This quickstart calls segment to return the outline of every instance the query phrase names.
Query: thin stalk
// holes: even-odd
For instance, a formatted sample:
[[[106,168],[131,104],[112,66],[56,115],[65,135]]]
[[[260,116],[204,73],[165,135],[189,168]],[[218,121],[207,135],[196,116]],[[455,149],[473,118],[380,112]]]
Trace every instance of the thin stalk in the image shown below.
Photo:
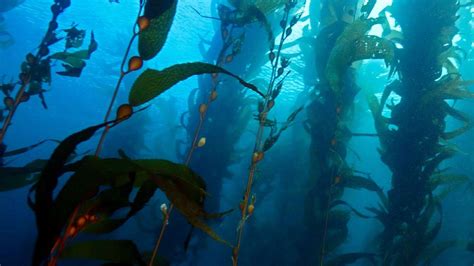
[[[160,234],[154,249],[153,252],[152,256],[148,265],[150,266],[154,266],[153,265],[155,259],[165,231],[167,227],[169,219],[169,217],[175,205],[171,204],[170,207],[165,216],[165,219],[163,220],[163,224],[160,231]]]
[[[189,166],[191,160],[198,143],[199,137],[208,111],[207,107],[204,112],[200,114],[200,119],[198,125],[195,130],[191,147],[186,158],[184,165]],[[167,211],[162,224],[159,237],[155,245],[152,256],[148,265],[148,266],[152,266],[156,257],[158,251],[165,231],[169,223],[170,216],[174,207],[174,203],[171,203]],[[223,46],[218,56],[217,65],[220,66],[224,64],[224,57],[225,53],[232,43],[231,37],[232,35],[233,27],[231,27],[228,37]],[[214,77],[210,95],[205,103],[209,107],[213,100],[211,98],[212,93],[217,90],[218,82]]]
[[[287,22],[283,29],[274,63],[272,61],[272,71],[270,81],[264,101],[264,109],[260,115],[259,127],[257,132],[255,144],[252,155],[259,152],[262,152],[262,138],[264,131],[264,126],[269,109],[268,107],[268,103],[272,94],[275,83],[277,79],[277,72],[281,54],[284,42],[286,38],[285,33],[286,28],[288,24]],[[238,228],[237,239],[237,243],[233,250],[233,254],[232,258],[233,266],[238,266],[238,260],[242,239],[244,226],[247,219],[247,212],[251,190],[254,178],[258,163],[252,156],[252,158],[247,181],[243,202],[241,213],[242,214],[240,222]],[[288,22],[289,11],[285,12],[284,20]]]
[[[322,244],[321,249],[320,262],[320,266],[323,266],[324,264],[324,260],[326,249],[327,234],[328,224],[329,220],[330,206],[332,199],[333,188],[333,184],[331,184],[328,200],[327,207],[325,215],[325,224]]]
[[[24,81],[23,81],[19,91],[18,92],[16,96],[15,101],[4,122],[0,134],[0,144],[2,144],[7,131],[15,113],[18,107],[21,103],[21,100],[23,96],[27,86],[29,83],[29,78],[28,78]]]
[[[125,65],[129,56],[131,48],[136,38],[139,34],[139,31],[137,31],[137,22],[141,14],[145,4],[144,0],[140,5],[138,13],[137,18],[133,27],[133,34],[129,42],[127,47],[123,58],[121,63],[120,74],[119,78],[115,87],[111,100],[104,118],[104,122],[108,121],[112,112],[112,110],[116,100],[120,86],[125,76],[131,72],[125,69]],[[106,137],[110,129],[110,125],[107,125],[102,133],[98,144],[95,152],[95,156],[99,156],[102,150],[103,145]]]

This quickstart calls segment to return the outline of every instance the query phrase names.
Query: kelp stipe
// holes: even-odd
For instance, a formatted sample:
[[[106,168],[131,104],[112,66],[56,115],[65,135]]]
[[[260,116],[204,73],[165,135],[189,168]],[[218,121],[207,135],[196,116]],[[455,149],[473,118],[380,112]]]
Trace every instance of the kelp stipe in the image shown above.
[[[242,200],[240,204],[241,218],[237,227],[237,238],[236,243],[232,251],[232,262],[234,266],[238,265],[239,252],[241,247],[244,228],[246,222],[254,212],[256,200],[256,196],[251,194],[256,170],[259,162],[263,160],[265,152],[269,150],[275,143],[278,139],[282,131],[284,131],[295,118],[301,108],[291,114],[283,128],[277,131],[275,123],[267,118],[269,112],[275,105],[275,101],[282,89],[284,81],[290,71],[285,72],[290,63],[289,59],[282,57],[281,52],[283,45],[287,39],[292,33],[292,28],[298,21],[302,14],[300,13],[290,17],[290,12],[297,6],[297,1],[293,0],[289,0],[285,2],[284,15],[280,23],[282,31],[276,52],[275,51],[275,41],[273,38],[273,34],[270,30],[269,37],[270,46],[269,53],[269,59],[272,69],[268,87],[263,101],[259,101],[256,119],[259,124],[252,156],[251,156],[247,182]],[[270,134],[264,141],[265,128],[270,126],[271,130]]]
[[[473,98],[474,94],[466,89],[470,82],[465,82],[451,60],[457,58],[452,40],[458,31],[455,26],[458,16],[459,2],[452,0],[420,1],[414,2],[402,0],[395,0],[390,11],[402,29],[403,37],[400,41],[403,47],[399,49],[398,80],[387,86],[380,101],[374,96],[369,97],[369,102],[380,138],[382,160],[392,172],[392,186],[388,192],[387,202],[379,208],[370,209],[384,226],[384,230],[380,236],[380,249],[381,265],[429,265],[440,253],[453,246],[460,246],[472,250],[472,243],[462,240],[434,242],[443,224],[442,199],[453,189],[469,180],[466,176],[448,173],[440,168],[441,163],[455,154],[457,150],[449,144],[445,144],[447,140],[461,134],[470,128],[470,119],[465,115],[448,104],[446,100]],[[389,118],[382,115],[388,96],[393,92],[400,96],[400,102],[387,106],[391,111]],[[446,133],[446,120],[449,115],[465,124],[461,128]],[[446,74],[441,70],[446,68]]]
[[[104,117],[104,121],[108,121],[112,112],[113,107],[115,103],[118,93],[121,84],[126,75],[141,68],[143,64],[143,60],[141,56],[136,56],[129,58],[129,54],[133,44],[138,35],[142,33],[147,30],[150,25],[150,18],[145,16],[141,16],[142,11],[148,1],[146,0],[141,0],[136,21],[133,27],[133,33],[130,39],[122,60],[120,68],[120,73],[119,78],[114,89],[109,106]],[[98,144],[95,153],[96,157],[100,155],[106,136],[110,128],[107,125],[102,133]],[[127,60],[128,58],[128,66],[126,66]]]
[[[206,147],[206,136],[200,136],[208,113],[209,108],[213,102],[217,100],[218,96],[219,80],[219,71],[211,75],[211,87],[209,92],[203,103],[192,107],[196,108],[198,113],[197,124],[191,134],[191,145],[187,152],[187,154],[184,158],[184,164],[188,166],[191,162],[191,160],[196,149]],[[237,38],[234,36],[233,31],[236,26],[233,22],[223,21],[221,25],[221,32],[220,32],[223,43],[216,60],[216,66],[221,67],[226,64],[231,63],[240,52],[240,48],[244,37],[244,32]],[[169,208],[165,210],[164,220],[162,224],[159,236],[153,252],[152,258],[155,256],[161,243],[163,236],[169,221],[170,216],[174,206],[172,203]],[[185,241],[185,249],[187,249],[193,229],[192,227]]]
[[[354,61],[373,58],[384,58],[388,63],[392,63],[390,55],[391,50],[382,45],[377,37],[366,35],[373,25],[384,22],[380,19],[368,19],[374,3],[370,1],[361,8],[361,18],[355,18],[356,11],[350,3],[329,1],[322,6],[322,22],[320,31],[313,43],[316,55],[316,72],[319,80],[316,84],[314,100],[307,107],[308,119],[305,124],[305,129],[311,135],[310,156],[311,164],[310,168],[311,186],[305,200],[305,224],[310,231],[315,232],[310,241],[313,248],[317,251],[312,259],[319,265],[339,265],[353,262],[359,259],[367,259],[374,264],[375,253],[357,252],[339,255],[333,254],[336,249],[346,241],[349,231],[348,224],[352,213],[362,218],[369,218],[341,199],[346,188],[369,190],[381,195],[383,190],[368,176],[360,176],[357,170],[351,168],[345,160],[347,149],[347,144],[352,136],[363,136],[367,134],[353,134],[348,127],[351,108],[359,89],[355,83],[355,75],[351,66]],[[349,211],[341,210],[340,207],[347,207]],[[330,259],[326,258],[328,254],[332,255]]]
[[[217,80],[218,74],[212,74],[213,84],[206,102],[200,104],[198,109],[199,115],[199,119],[198,124],[194,131],[191,144],[184,161],[184,165],[189,166],[195,150],[198,148],[204,147],[206,143],[206,139],[205,136],[201,136],[201,133],[208,110],[209,106],[216,100],[218,96],[217,89],[218,84]],[[161,244],[164,234],[169,222],[170,216],[175,205],[171,203],[168,209],[165,210],[164,218],[161,227],[159,236],[154,248],[151,260],[150,261],[149,266],[153,265],[153,262],[156,255]],[[229,35],[225,37],[223,36],[224,41],[224,45],[221,50],[220,55],[217,61],[217,66],[222,66],[225,62],[223,55],[232,43],[233,43],[232,34],[231,32]],[[188,238],[190,238],[193,230],[189,232]]]

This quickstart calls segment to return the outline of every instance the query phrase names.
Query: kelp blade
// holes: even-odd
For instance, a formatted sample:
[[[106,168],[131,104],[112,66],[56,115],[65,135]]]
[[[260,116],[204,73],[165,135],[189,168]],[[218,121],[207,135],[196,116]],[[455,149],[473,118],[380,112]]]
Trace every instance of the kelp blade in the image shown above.
[[[67,259],[82,259],[97,260],[118,263],[129,263],[135,265],[144,263],[141,258],[141,256],[137,248],[133,242],[128,240],[95,240],[91,241],[86,241],[67,246],[63,251],[60,258]]]
[[[195,75],[218,73],[222,73],[234,77],[244,86],[259,94],[263,97],[263,94],[253,85],[246,82],[237,76],[226,70],[215,65],[204,63],[196,62],[194,63],[187,63],[174,65],[161,71],[158,70],[148,69],[142,73],[134,83],[129,96],[129,103],[133,106],[138,106],[147,102],[157,97],[178,83]]]
[[[140,56],[145,60],[149,60],[155,57],[162,49],[165,43],[173,21],[176,12],[177,0],[148,0],[145,9],[145,15],[150,21],[150,25],[139,34],[139,46],[138,48]]]

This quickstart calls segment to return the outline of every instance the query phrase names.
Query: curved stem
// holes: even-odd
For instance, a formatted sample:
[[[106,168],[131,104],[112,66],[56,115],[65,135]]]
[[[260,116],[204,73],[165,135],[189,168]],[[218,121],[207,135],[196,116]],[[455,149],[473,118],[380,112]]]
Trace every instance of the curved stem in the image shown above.
[[[134,41],[137,36],[137,32],[136,34],[135,32],[130,40],[121,64],[120,76],[115,87],[110,103],[105,116],[104,118],[104,122],[107,122],[109,119],[118,94],[119,89],[122,82],[125,76],[129,73],[128,71],[124,71],[125,64],[127,60],[132,46]],[[110,129],[110,126],[107,125],[101,135],[100,140],[98,144],[96,149],[95,156],[99,156],[101,152],[106,136]],[[138,13],[141,13],[141,9],[140,12]]]
[[[117,96],[122,81],[126,74],[122,71],[121,74],[114,90],[113,96],[112,97],[104,119],[105,123],[109,118]],[[107,134],[110,129],[110,125],[107,125],[102,133],[98,144],[95,152],[95,156],[99,156],[101,152],[105,139]]]
[[[120,76],[115,87],[108,109],[104,118],[104,122],[107,122],[109,120],[111,113],[117,97],[120,86],[125,76],[130,73],[129,70],[125,70],[125,66],[132,46],[136,38],[139,34],[139,31],[137,31],[137,22],[140,17],[146,3],[146,1],[140,1],[140,5],[136,19],[132,30],[133,34],[129,42],[122,60],[120,70]],[[102,133],[98,144],[95,152],[95,156],[99,156],[101,152],[106,136],[110,129],[110,126],[107,125]]]

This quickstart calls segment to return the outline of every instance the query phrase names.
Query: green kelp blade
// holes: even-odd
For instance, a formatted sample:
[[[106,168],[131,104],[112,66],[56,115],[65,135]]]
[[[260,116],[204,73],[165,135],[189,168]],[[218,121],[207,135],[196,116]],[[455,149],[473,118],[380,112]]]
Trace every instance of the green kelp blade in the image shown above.
[[[148,0],[145,7],[145,12],[144,16],[150,20],[150,25],[139,34],[139,38],[138,51],[143,60],[149,60],[155,57],[162,49],[165,43],[173,21],[176,12],[177,0]]]
[[[229,242],[225,241],[206,224],[202,219],[221,217],[227,213],[217,214],[209,214],[204,209],[204,199],[206,195],[205,184],[201,177],[195,173],[189,168],[183,165],[177,165],[174,167],[167,170],[169,172],[174,170],[177,174],[167,174],[163,175],[139,162],[139,163],[150,175],[151,180],[163,191],[164,191],[167,197],[184,216],[191,225],[201,230],[218,242],[231,246]]]
[[[7,157],[19,155],[27,152],[32,150],[37,147],[47,142],[54,142],[59,143],[61,142],[57,140],[47,139],[26,147],[25,147],[9,151],[5,152],[3,155],[3,157]]]
[[[83,259],[103,261],[115,263],[129,263],[132,265],[145,265],[145,264],[135,244],[129,240],[93,240],[91,241],[85,241],[70,245],[67,245],[60,256],[63,259]]]
[[[183,165],[164,160],[131,160],[126,156],[122,159],[101,159],[93,157],[83,162],[61,192],[57,199],[64,202],[62,209],[70,209],[74,204],[68,204],[69,201],[77,201],[78,194],[71,190],[75,189],[83,191],[91,190],[99,185],[126,184],[125,178],[132,173],[136,177],[134,185],[140,187],[131,204],[120,204],[122,200],[117,201],[118,204],[109,204],[97,201],[97,208],[102,209],[101,213],[105,214],[100,221],[85,228],[85,232],[99,234],[112,232],[121,226],[138,212],[143,209],[158,189],[162,190],[179,211],[183,214],[190,224],[200,229],[219,242],[230,245],[222,239],[203,221],[207,219],[219,218],[227,213],[209,214],[204,209],[204,199],[207,194],[204,180],[189,168]],[[129,212],[121,217],[110,218],[117,209],[122,206],[130,208]],[[130,193],[125,193],[123,200],[130,197]],[[100,198],[102,193],[92,200]]]
[[[127,214],[124,218],[111,218],[107,217],[99,221],[99,222],[88,225],[85,229],[85,232],[97,234],[108,233],[113,231],[120,227],[124,224],[132,217],[142,209],[144,208],[149,201],[153,196],[155,192],[158,188],[149,178],[140,187],[135,198],[131,204],[128,203],[129,194],[123,198],[126,202],[130,209]],[[105,202],[99,202],[100,206],[106,210],[110,206]],[[117,209],[113,209],[106,215],[111,216]],[[116,201],[119,203],[121,201]],[[126,207],[125,205],[122,207]],[[120,207],[119,205],[116,206]]]
[[[34,183],[38,180],[38,174],[43,168],[47,161],[45,160],[36,160],[31,162],[23,167],[0,167],[0,192],[3,192],[21,188],[30,185]]]
[[[128,206],[128,198],[133,189],[133,184],[135,180],[134,174],[124,173],[128,177],[125,183],[107,190],[101,191],[99,195],[99,189],[103,186],[109,186],[116,183],[120,176],[113,176],[103,175],[97,167],[92,167],[85,161],[90,160],[100,160],[95,157],[86,157],[83,161],[82,165],[68,180],[57,196],[54,202],[54,210],[50,219],[64,225],[68,222],[76,207],[82,204],[88,200],[95,202],[90,211],[94,213],[104,213],[111,214],[121,208]]]
[[[52,214],[54,214],[53,207],[54,207],[53,194],[58,182],[59,177],[64,173],[65,165],[70,157],[74,152],[79,144],[88,140],[93,136],[95,132],[110,123],[104,123],[96,126],[93,126],[73,134],[63,140],[55,150],[46,164],[39,177],[38,181],[35,185],[35,202],[31,204],[36,216],[36,221],[38,232],[33,259],[33,265],[40,265],[44,259],[48,256],[51,249],[64,226],[64,221],[51,220]]]
[[[244,81],[236,75],[222,68],[215,65],[204,63],[197,62],[193,63],[187,63],[174,65],[161,71],[159,70],[148,69],[139,76],[133,85],[129,97],[129,103],[133,106],[139,106],[157,97],[178,83],[195,75],[218,73],[222,73],[234,77],[244,86],[264,97],[263,93],[258,90],[257,87]]]
[[[82,67],[84,65],[84,61],[83,60],[85,59],[84,55],[87,54],[87,50],[83,50],[75,53],[63,52],[59,52],[54,54],[49,57],[52,59],[59,60],[73,67],[78,68]]]

